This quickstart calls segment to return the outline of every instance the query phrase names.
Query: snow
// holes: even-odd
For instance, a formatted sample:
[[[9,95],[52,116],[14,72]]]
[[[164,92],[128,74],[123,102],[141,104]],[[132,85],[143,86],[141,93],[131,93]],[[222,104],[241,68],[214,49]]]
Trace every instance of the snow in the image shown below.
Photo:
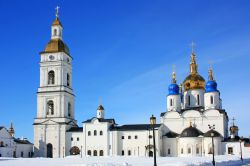
[[[113,157],[85,157],[81,158],[80,156],[71,156],[64,158],[52,158],[54,159],[47,158],[6,158],[0,157],[0,166],[23,166],[27,165],[32,166],[71,166],[153,166],[153,158],[143,157],[123,157],[119,156]],[[157,157],[157,166],[177,166],[198,165],[207,166],[212,165],[212,157]],[[244,156],[243,165],[239,157],[240,156],[227,155],[223,155],[219,156],[215,156],[216,165],[221,166],[231,166],[246,165],[250,165],[250,156]]]

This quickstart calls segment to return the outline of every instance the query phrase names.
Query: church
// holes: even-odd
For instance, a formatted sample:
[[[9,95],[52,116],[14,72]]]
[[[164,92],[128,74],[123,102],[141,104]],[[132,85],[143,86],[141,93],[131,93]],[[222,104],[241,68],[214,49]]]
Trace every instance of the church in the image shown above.
[[[189,67],[189,73],[182,84],[177,84],[176,73],[172,73],[172,80],[168,87],[168,92],[166,100],[167,106],[166,111],[159,114],[160,123],[155,125],[145,124],[134,124],[118,125],[114,118],[106,118],[104,106],[102,105],[97,106],[96,116],[83,121],[81,127],[77,125],[77,121],[75,117],[74,97],[75,97],[72,85],[72,56],[67,46],[62,38],[63,32],[63,27],[59,17],[57,8],[56,17],[51,26],[51,38],[45,48],[40,54],[40,84],[37,93],[37,113],[33,123],[34,129],[34,153],[35,157],[63,157],[71,155],[92,156],[153,156],[153,148],[156,147],[156,156],[209,156],[214,151],[215,155],[231,154],[239,155],[241,147],[243,154],[250,153],[250,145],[249,138],[238,137],[238,132],[239,128],[233,123],[229,129],[229,118],[226,111],[223,107],[219,89],[217,87],[217,83],[214,77],[212,67],[208,71],[208,81],[199,75],[195,52],[191,52]],[[155,128],[155,145],[153,143],[153,133],[152,128]],[[214,149],[212,147],[212,137],[214,141]]]

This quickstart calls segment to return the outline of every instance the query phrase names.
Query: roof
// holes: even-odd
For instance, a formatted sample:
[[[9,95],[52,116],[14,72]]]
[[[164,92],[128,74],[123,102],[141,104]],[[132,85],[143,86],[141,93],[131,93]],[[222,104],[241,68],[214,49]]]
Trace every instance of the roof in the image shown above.
[[[0,126],[0,130],[4,128],[4,126]]]
[[[68,130],[66,131],[69,132],[83,132],[83,127],[73,127]]]
[[[57,18],[53,21],[52,26],[55,26],[60,25],[62,28],[62,25],[58,17],[55,17]]]
[[[14,142],[18,143],[19,144],[33,144],[30,142],[26,139],[14,138]]]
[[[69,55],[70,55],[70,52],[68,47],[62,40],[58,38],[59,39],[51,39],[46,46],[44,51],[40,53],[52,53],[59,52],[63,52]]]
[[[96,118],[96,120],[97,118],[99,122],[106,122],[116,124],[114,119],[110,119],[98,118],[94,117],[92,118],[82,122],[83,123],[91,123],[92,120]]]
[[[175,138],[179,136],[179,134],[171,131],[170,131],[164,135],[162,136],[165,136],[169,138]]]
[[[185,129],[184,129],[180,135],[180,137],[197,137],[201,135],[203,135],[203,133],[195,127],[189,126],[191,127],[189,127]]]
[[[98,110],[104,110],[104,107],[101,105],[99,105],[97,109]]]
[[[214,137],[221,137],[221,134],[215,130],[211,130],[207,131],[205,134],[204,132],[204,137],[211,137],[211,133],[215,134],[214,135]]]
[[[138,130],[147,130],[152,129],[152,125],[150,124],[133,124],[129,125],[115,126],[110,130],[119,131],[131,131],[135,130],[133,131]],[[156,128],[158,128],[162,125],[160,124],[155,124],[154,127]]]

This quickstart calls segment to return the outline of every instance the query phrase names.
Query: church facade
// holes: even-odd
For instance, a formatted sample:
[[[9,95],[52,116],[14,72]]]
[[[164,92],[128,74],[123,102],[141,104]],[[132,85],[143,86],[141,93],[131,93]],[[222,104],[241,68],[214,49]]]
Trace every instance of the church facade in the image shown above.
[[[51,38],[44,50],[40,54],[40,84],[37,94],[37,114],[33,124],[34,128],[34,152],[36,157],[64,157],[70,155],[95,156],[111,156],[115,155],[126,156],[153,156],[153,146],[156,147],[156,156],[206,156],[212,154],[212,136],[214,140],[214,155],[231,154],[239,153],[239,142],[242,142],[243,153],[250,153],[249,138],[240,138],[238,135],[238,127],[233,124],[230,128],[230,135],[228,132],[228,126],[229,118],[226,111],[222,108],[222,100],[220,96],[220,92],[217,88],[217,83],[214,78],[212,68],[209,69],[207,82],[198,72],[198,67],[195,54],[192,50],[190,64],[190,72],[182,84],[178,85],[175,72],[172,73],[172,81],[168,88],[166,112],[160,113],[160,123],[155,125],[145,124],[138,124],[118,125],[113,118],[105,118],[105,108],[100,104],[97,108],[95,117],[86,120],[82,122],[82,127],[78,126],[74,114],[74,94],[72,84],[72,57],[67,46],[62,39],[63,28],[58,15],[57,10],[56,18],[52,24],[51,29]],[[152,128],[155,127],[155,135],[156,141],[155,145],[153,143],[153,137]]]

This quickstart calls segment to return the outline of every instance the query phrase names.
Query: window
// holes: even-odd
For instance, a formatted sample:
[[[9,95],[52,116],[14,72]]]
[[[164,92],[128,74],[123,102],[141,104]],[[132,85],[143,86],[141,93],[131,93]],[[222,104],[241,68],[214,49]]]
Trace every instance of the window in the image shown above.
[[[149,139],[152,139],[152,135],[149,135]]]
[[[91,150],[88,150],[87,153],[90,157],[91,155]]]
[[[173,106],[173,99],[170,99],[170,106]]]
[[[191,152],[191,148],[188,148],[188,154],[192,153]]]
[[[197,95],[197,105],[200,105],[200,97],[201,96]]]
[[[100,131],[100,135],[103,135],[103,131]]]
[[[79,141],[79,137],[77,137],[77,141]]]
[[[97,135],[97,131],[95,129],[94,131],[94,136],[96,136]]]
[[[0,143],[0,147],[4,147],[4,144],[2,140]]]
[[[196,154],[199,154],[199,148],[197,146],[196,150]]]
[[[99,156],[103,156],[103,150],[100,150],[99,152]]]
[[[191,99],[190,98],[190,94],[188,97],[188,104],[190,107],[191,102],[190,104]]]
[[[170,154],[170,149],[168,149],[168,154]]]
[[[73,137],[71,137],[71,141],[73,141]]]
[[[67,72],[67,86],[70,86],[70,76]]]
[[[88,136],[91,136],[91,131],[88,131]]]
[[[131,136],[128,136],[128,139],[131,139]]]
[[[69,118],[71,115],[71,105],[72,104],[68,103],[68,114]]]
[[[96,156],[97,156],[97,150],[94,150],[93,155]]]
[[[213,100],[213,96],[210,96],[210,103],[213,104],[214,103]]]
[[[181,154],[183,154],[183,148],[181,148]]]
[[[122,150],[122,156],[124,156],[124,150]]]
[[[232,147],[228,147],[228,154],[233,154],[233,148]]]
[[[49,100],[47,104],[48,108],[47,116],[48,115],[51,114],[49,115],[54,115],[54,104],[52,100]]]
[[[22,150],[21,155],[22,158],[24,154]]]
[[[129,149],[128,151],[128,156],[130,156],[131,155],[131,151]]]
[[[54,71],[49,71],[48,76],[48,82],[49,86],[50,84],[54,84],[55,82],[55,75]]]
[[[57,34],[57,29],[54,29],[54,36],[58,35]]]
[[[139,138],[137,137],[139,136],[135,135],[135,139]]]
[[[124,139],[124,136],[121,136],[121,139]]]

